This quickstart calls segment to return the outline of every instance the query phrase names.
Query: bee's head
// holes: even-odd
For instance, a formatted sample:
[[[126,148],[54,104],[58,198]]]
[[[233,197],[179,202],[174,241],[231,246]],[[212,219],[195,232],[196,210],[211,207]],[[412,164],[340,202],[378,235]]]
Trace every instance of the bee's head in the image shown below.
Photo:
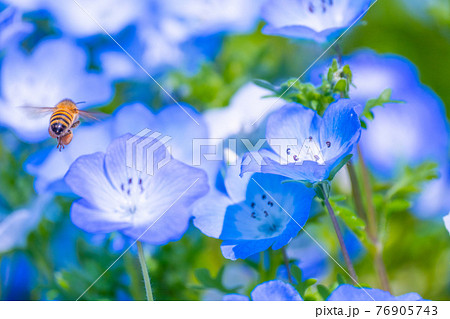
[[[66,128],[63,124],[59,123],[55,123],[51,125],[51,131],[57,136],[61,135],[65,129]]]

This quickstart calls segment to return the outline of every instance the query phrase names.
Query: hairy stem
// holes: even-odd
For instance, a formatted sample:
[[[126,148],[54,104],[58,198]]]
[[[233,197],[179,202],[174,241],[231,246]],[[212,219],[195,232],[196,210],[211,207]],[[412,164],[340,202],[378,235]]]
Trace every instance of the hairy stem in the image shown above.
[[[137,241],[137,245],[138,251],[139,260],[143,276],[145,287],[147,299],[149,301],[154,301],[153,296],[150,280],[148,271],[143,250],[142,245],[140,241]]]
[[[376,213],[375,206],[373,201],[372,192],[372,187],[370,179],[370,175],[366,165],[363,158],[361,151],[358,144],[357,148],[362,175],[362,179],[367,203],[367,211],[368,233],[371,239],[375,246],[375,267],[377,271],[382,288],[382,289],[390,292],[390,286],[385,265],[383,260],[382,253],[382,246],[378,238],[377,224],[376,219]]]
[[[291,284],[293,283],[292,275],[291,273],[289,261],[286,251],[285,247],[284,247],[281,249],[285,266],[287,271],[288,279]]]
[[[322,190],[324,201],[332,221],[339,243],[340,244],[342,253],[352,280],[356,283],[357,283],[357,276],[350,258],[346,247],[343,238],[340,228],[333,209],[326,195],[325,190],[322,185]]]
[[[347,168],[349,175],[351,183],[352,194],[356,210],[358,216],[364,220],[366,220],[367,219],[366,214],[363,203],[360,187],[356,173],[356,171],[354,165],[353,165],[350,160],[347,165]]]

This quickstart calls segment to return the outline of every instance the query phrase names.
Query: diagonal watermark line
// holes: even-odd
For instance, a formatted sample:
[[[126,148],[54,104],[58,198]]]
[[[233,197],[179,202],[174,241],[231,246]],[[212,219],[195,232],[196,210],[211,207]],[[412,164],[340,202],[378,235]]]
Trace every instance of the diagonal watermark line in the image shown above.
[[[332,48],[341,38],[343,36],[371,9],[374,4],[378,2],[378,0],[376,0],[353,22],[328,48],[319,56],[319,57],[315,59],[309,67],[290,85],[277,99],[264,110],[261,114],[252,124],[252,126],[258,122],[264,114],[265,114],[283,97],[285,93],[291,89],[293,85],[295,85],[313,66]]]
[[[323,246],[311,235],[290,215],[273,197],[269,192],[265,189],[253,178],[252,179],[271,199],[289,216],[310,238],[327,254],[344,272],[362,289],[374,302],[375,300],[367,291],[367,290],[362,287],[355,278],[354,278],[337,262],[335,258],[333,258]]]
[[[102,29],[105,34],[113,40],[116,44],[134,63],[145,73],[152,79],[169,98],[173,100],[175,104],[183,110],[199,127],[200,125],[186,110],[183,106],[181,106],[179,102],[166,90],[164,88],[142,65],[126,50],[117,42],[114,38],[85,8],[81,6],[77,0],[72,0],[82,11]]]
[[[184,192],[183,191],[179,197],[159,216],[142,234],[124,251],[107,269],[89,286],[76,300],[77,301],[85,295],[103,276],[107,271],[115,265],[117,261],[121,259],[123,255],[129,251],[137,242],[150,228],[154,226],[157,221],[165,215],[165,214],[181,197],[195,185],[199,179],[198,177]]]

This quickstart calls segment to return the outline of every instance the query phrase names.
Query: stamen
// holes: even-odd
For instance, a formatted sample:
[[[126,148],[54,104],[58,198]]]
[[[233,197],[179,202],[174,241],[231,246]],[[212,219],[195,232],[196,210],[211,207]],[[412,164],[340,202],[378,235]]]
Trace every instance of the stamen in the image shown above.
[[[294,155],[293,157],[294,161],[298,161],[299,159],[297,155]]]
[[[252,218],[256,218],[256,213],[254,212],[252,212],[251,215]]]
[[[312,2],[309,2],[308,10],[312,13],[314,13],[314,4],[313,6]]]
[[[132,178],[129,178],[128,183],[128,184],[132,184]]]
[[[268,204],[270,207],[273,207],[274,203],[273,205],[273,202],[269,201]]]
[[[318,155],[314,155],[315,160],[318,161],[320,158]]]
[[[326,144],[329,149],[331,146],[331,142],[327,141]]]
[[[269,215],[267,211],[264,211],[264,212],[265,217],[269,217],[267,216]]]
[[[286,151],[287,155],[290,155],[291,151],[290,147],[289,149],[288,147]]]
[[[266,199],[266,195],[264,193],[262,196],[263,201],[264,200]]]
[[[125,190],[124,185],[122,182],[121,186],[121,190],[124,191]]]
[[[255,208],[255,204],[256,205],[253,201],[251,204],[251,208]]]

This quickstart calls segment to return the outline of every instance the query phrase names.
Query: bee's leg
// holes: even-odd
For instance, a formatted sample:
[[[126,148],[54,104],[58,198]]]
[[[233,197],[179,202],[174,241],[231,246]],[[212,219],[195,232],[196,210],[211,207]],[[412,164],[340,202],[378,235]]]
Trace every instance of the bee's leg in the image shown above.
[[[63,144],[61,142],[60,137],[57,137],[58,145],[57,143],[57,148],[61,153],[62,148],[64,148]]]
[[[75,122],[74,122],[70,128],[71,129],[73,129],[79,126],[80,125],[80,121],[78,120]]]

